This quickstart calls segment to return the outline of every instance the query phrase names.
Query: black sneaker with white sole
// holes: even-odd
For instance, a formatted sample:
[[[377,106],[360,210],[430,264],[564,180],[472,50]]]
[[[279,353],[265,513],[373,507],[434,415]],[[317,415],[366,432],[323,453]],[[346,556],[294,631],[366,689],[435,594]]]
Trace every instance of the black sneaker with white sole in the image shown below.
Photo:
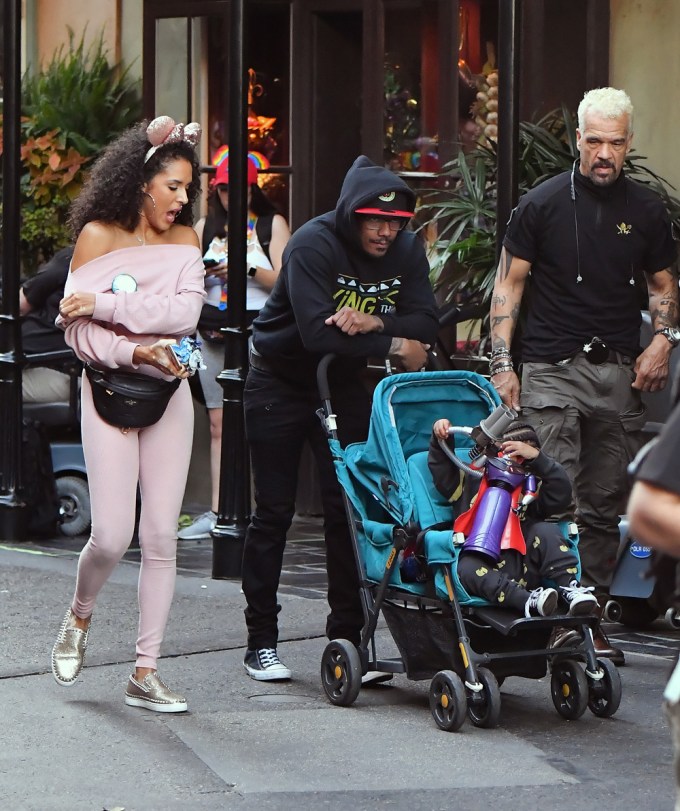
[[[581,586],[574,579],[567,588],[563,586],[558,589],[560,597],[568,606],[568,614],[571,616],[581,616],[594,613],[598,606],[598,602],[593,593],[593,587],[585,587]]]
[[[268,681],[285,680],[290,679],[292,674],[290,669],[285,666],[279,659],[275,648],[264,648],[255,650],[247,650],[244,659],[244,667],[251,678],[260,681]]]

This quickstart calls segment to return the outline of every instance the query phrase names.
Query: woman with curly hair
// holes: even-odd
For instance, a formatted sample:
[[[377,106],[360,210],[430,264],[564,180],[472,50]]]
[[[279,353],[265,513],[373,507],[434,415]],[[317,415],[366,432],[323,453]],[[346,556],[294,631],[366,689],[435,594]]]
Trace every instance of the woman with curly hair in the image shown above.
[[[134,529],[138,483],[142,502],[139,531],[142,561],[139,576],[139,620],[135,672],[129,677],[124,702],[159,712],[179,712],[187,710],[186,698],[168,688],[157,674],[157,662],[174,591],[176,571],[176,529],[190,461],[193,413],[186,366],[179,363],[170,348],[178,339],[195,331],[205,294],[203,265],[197,236],[192,227],[192,205],[199,191],[198,164],[194,148],[201,134],[198,124],[180,125],[166,116],[130,128],[108,147],[95,164],[81,194],[73,206],[70,221],[77,240],[58,320],[68,343],[80,359],[97,371],[122,370],[178,383],[163,414],[149,427],[126,429],[111,424],[98,414],[88,374],[82,381],[82,437],[92,504],[92,533],[79,558],[75,594],[61,626],[52,654],[52,672],[59,685],[73,685],[81,672],[97,595],[130,544]]]

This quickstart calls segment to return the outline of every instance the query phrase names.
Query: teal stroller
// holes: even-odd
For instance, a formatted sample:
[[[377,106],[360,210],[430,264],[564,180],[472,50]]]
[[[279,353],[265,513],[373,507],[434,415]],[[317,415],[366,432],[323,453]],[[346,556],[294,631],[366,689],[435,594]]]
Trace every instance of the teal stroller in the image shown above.
[[[335,429],[342,416],[333,414],[326,373],[333,356],[326,356],[319,365],[318,382],[323,405],[320,415],[326,429],[338,479],[342,488],[361,584],[361,597],[365,620],[358,649],[347,640],[331,640],[323,652],[321,667],[322,686],[331,704],[350,706],[359,695],[363,675],[370,670],[405,674],[410,680],[430,680],[429,703],[436,725],[447,731],[459,730],[467,716],[478,728],[498,725],[501,707],[500,685],[508,675],[540,679],[551,669],[551,696],[558,714],[567,719],[579,718],[588,708],[596,715],[607,718],[615,713],[621,701],[621,682],[617,669],[606,659],[597,659],[592,640],[596,617],[557,615],[527,618],[467,594],[456,574],[459,549],[452,530],[453,509],[435,489],[426,461],[433,421],[445,415],[456,426],[483,426],[501,402],[490,382],[476,373],[457,371],[406,373],[383,378],[374,391],[368,441],[341,447]],[[375,633],[381,611],[400,656],[380,659],[376,652]],[[576,630],[571,645],[550,649],[550,633],[557,626]],[[455,456],[464,461],[475,443],[467,430],[456,437]],[[576,550],[577,536],[564,530],[565,540]]]

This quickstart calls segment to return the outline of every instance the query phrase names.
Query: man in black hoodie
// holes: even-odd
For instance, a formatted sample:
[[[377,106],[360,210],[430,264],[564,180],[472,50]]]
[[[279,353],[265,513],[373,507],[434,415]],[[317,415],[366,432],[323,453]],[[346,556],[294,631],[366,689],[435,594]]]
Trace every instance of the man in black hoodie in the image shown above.
[[[247,603],[248,648],[243,665],[253,679],[265,681],[291,678],[291,671],[278,659],[277,593],[286,536],[294,515],[299,461],[305,441],[309,442],[317,462],[323,507],[330,612],[325,629],[329,638],[345,638],[358,645],[364,620],[359,595],[359,580],[342,499],[326,437],[316,413],[321,404],[316,385],[316,367],[327,352],[338,356],[328,371],[332,399],[338,418],[338,434],[342,445],[366,439],[371,401],[360,376],[368,357],[383,358],[398,371],[421,370],[437,330],[436,306],[429,279],[429,269],[422,243],[414,233],[403,230],[415,209],[415,195],[400,178],[361,155],[346,174],[336,209],[308,222],[291,237],[284,253],[281,273],[270,297],[253,324],[251,363],[244,394],[246,427],[254,478],[256,508],[246,535],[243,563],[243,588]]]

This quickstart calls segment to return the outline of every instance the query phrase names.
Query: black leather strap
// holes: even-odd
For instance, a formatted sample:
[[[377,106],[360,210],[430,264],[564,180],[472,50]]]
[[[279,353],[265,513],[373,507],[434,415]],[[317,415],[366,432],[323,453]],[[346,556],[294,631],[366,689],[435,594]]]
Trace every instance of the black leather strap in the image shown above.
[[[249,355],[250,366],[256,370],[266,372],[271,374],[275,374],[274,364],[271,363],[266,359],[251,349]]]

